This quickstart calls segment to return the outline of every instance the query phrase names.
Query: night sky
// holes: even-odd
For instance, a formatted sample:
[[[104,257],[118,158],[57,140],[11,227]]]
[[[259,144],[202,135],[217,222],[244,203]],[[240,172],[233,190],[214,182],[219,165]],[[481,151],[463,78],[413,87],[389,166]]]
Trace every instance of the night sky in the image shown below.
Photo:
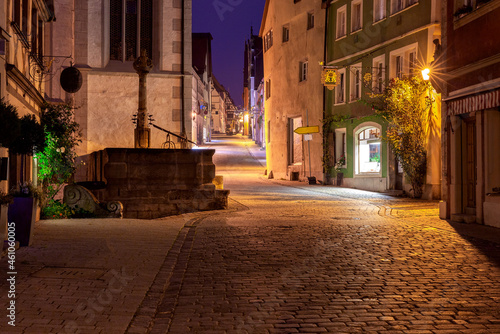
[[[192,0],[193,12],[192,11],[193,26],[193,32],[210,32],[213,38],[212,43],[212,54],[213,72],[218,81],[228,90],[236,105],[242,105],[243,82],[243,66],[244,48],[245,40],[250,37],[250,27],[253,26],[254,34],[258,34],[265,4],[265,0]]]

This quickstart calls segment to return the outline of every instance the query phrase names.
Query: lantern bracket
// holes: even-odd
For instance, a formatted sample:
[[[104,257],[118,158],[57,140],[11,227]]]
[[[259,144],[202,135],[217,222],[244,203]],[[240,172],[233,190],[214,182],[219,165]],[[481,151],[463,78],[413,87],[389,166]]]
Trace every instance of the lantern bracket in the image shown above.
[[[59,72],[60,72],[67,59],[71,59],[70,63],[72,67],[73,61],[72,63],[73,58],[72,55],[67,56],[45,55],[39,55],[35,53],[31,52],[28,57],[29,65],[29,74],[32,79],[36,82],[45,82],[49,81]]]

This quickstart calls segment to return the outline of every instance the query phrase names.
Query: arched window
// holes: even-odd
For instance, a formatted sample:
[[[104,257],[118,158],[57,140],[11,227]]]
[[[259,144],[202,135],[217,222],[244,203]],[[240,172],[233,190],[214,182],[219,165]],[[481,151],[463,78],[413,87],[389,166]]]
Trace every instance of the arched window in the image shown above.
[[[381,173],[381,132],[380,128],[373,126],[363,127],[355,132],[356,137],[355,148],[356,153],[355,157],[356,161],[355,172],[357,174],[366,174]]]

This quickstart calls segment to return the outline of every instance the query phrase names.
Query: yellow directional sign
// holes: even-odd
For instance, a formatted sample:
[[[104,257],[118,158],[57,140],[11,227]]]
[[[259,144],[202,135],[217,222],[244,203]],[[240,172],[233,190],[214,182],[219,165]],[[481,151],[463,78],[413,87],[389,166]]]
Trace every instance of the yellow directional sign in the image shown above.
[[[307,126],[305,127],[299,127],[293,131],[296,133],[299,134],[304,134],[319,133],[319,126]]]

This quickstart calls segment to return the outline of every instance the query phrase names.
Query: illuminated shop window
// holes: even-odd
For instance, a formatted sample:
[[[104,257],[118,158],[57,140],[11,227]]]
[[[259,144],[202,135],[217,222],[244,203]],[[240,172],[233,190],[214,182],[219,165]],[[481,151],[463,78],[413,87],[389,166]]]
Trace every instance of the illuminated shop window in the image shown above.
[[[380,173],[381,169],[381,141],[380,137],[381,133],[379,128],[374,127],[365,128],[357,132],[356,155],[356,174],[376,173]]]

